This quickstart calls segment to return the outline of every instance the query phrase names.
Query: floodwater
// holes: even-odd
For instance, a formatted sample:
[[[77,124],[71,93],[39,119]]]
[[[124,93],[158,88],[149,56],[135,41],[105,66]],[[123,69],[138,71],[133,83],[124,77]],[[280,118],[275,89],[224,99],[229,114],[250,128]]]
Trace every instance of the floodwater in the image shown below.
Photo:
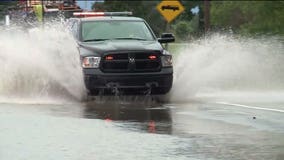
[[[91,102],[67,104],[41,104],[19,103],[0,103],[0,140],[0,158],[13,160],[24,159],[64,159],[68,160],[87,159],[109,159],[113,158],[124,159],[185,159],[193,160],[200,159],[225,160],[229,159],[236,160],[250,159],[265,160],[270,159],[283,160],[284,140],[283,110],[283,105],[270,104],[254,105],[263,109],[244,108],[235,104],[195,102],[178,104],[167,103],[163,104],[152,101],[152,104],[145,105],[142,101],[138,102],[113,101],[106,98],[108,102]],[[264,108],[269,109],[269,107],[279,107],[276,111],[263,110]]]
[[[263,38],[243,38],[220,34],[214,34],[205,38],[186,44],[180,52],[175,55],[175,70],[174,85],[170,94],[165,97],[141,96],[115,96],[97,97],[91,101],[84,101],[85,92],[75,43],[68,32],[60,26],[56,28],[37,28],[26,32],[2,31],[0,39],[0,61],[2,65],[0,79],[0,159],[18,160],[27,159],[31,160],[58,159],[74,160],[85,159],[91,160],[118,159],[137,159],[210,160],[268,160],[284,160],[284,88],[283,41],[277,37]]]

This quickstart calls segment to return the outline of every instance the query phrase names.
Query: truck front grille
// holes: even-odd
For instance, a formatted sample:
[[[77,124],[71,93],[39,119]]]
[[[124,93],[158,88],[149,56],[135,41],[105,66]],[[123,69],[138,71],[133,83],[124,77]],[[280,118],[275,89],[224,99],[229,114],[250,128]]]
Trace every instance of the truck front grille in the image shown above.
[[[161,70],[161,61],[160,54],[158,53],[117,53],[115,54],[111,54],[105,55],[102,59],[101,63],[101,67],[100,67],[103,72],[113,73],[122,72],[157,72]],[[153,56],[157,58],[150,59],[149,56]]]

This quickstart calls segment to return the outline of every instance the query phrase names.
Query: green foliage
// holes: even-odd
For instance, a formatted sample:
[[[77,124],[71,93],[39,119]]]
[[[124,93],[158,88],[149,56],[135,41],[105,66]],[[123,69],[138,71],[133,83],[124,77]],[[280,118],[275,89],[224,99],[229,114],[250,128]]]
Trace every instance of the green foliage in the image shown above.
[[[132,11],[134,14],[134,16],[140,17],[146,20],[154,31],[158,37],[162,32],[176,32],[177,39],[186,39],[187,35],[200,30],[199,22],[199,18],[191,14],[191,8],[198,6],[202,6],[204,1],[194,1],[182,0],[181,3],[185,7],[185,11],[175,19],[172,23],[168,24],[167,23],[162,15],[157,11],[156,7],[162,0],[142,1],[133,1],[129,0],[127,1],[105,0],[105,3],[95,3],[93,7],[96,11]]]
[[[183,20],[179,21],[173,26],[175,34],[176,34],[178,42],[179,41],[183,41],[187,40],[192,37],[198,36],[199,30],[200,30],[199,25],[199,15],[195,15],[191,20],[192,21],[185,21]]]
[[[188,38],[190,31],[191,33],[193,29],[191,27],[189,22],[185,21],[180,21],[176,24],[175,28],[175,32],[177,37],[179,37],[179,39],[184,40],[186,40]]]
[[[271,1],[269,2],[267,1],[263,2],[250,2],[252,3],[246,5],[247,7],[243,9],[243,11],[246,15],[250,15],[250,17],[248,17],[250,21],[249,23],[246,23],[241,26],[241,30],[243,33],[252,34],[258,34],[256,33],[263,34],[277,34],[284,35],[284,3],[282,0],[281,2]],[[250,6],[255,6],[253,7],[249,7]]]
[[[247,35],[267,34],[271,34],[276,35],[274,34],[283,35],[284,33],[284,1],[212,1],[211,4],[211,19],[212,25],[216,28],[230,28],[235,32]]]
[[[211,6],[210,10],[211,14],[210,18],[211,20],[211,26],[216,29],[229,29],[236,33],[240,33],[246,35],[269,34],[273,34],[284,35],[284,1],[211,1]],[[171,23],[167,25],[167,23],[160,13],[156,9],[156,7],[162,0],[144,1],[135,1],[127,0],[129,1],[105,0],[105,3],[95,3],[94,8],[99,11],[133,11],[134,16],[141,17],[147,21],[153,29],[157,36],[163,32],[174,31],[179,39],[186,39],[186,37],[194,35],[201,35],[204,30],[204,17],[203,15],[204,1],[195,1],[181,0],[181,2],[185,8],[185,11],[180,15]],[[198,5],[200,9],[199,17],[192,14],[190,9]]]
[[[211,26],[216,29],[231,29],[233,32],[245,35],[270,34],[275,35],[284,35],[284,1],[211,1],[211,6],[210,10],[211,14],[210,18],[211,20]],[[136,17],[140,17],[146,20],[158,37],[163,32],[174,31],[179,39],[186,39],[188,36],[197,35],[204,31],[203,20],[203,15],[204,1],[190,0],[179,0],[185,8],[185,11],[176,18],[172,23],[168,24],[163,17],[157,10],[156,7],[162,0],[143,1],[139,0],[125,0],[121,1],[115,0],[105,0],[104,3],[95,3],[93,7],[98,11],[132,11]],[[17,1],[0,1],[0,21],[7,12],[8,8],[17,4]],[[200,6],[200,11],[199,16],[194,16],[191,12],[191,8],[196,6]]]

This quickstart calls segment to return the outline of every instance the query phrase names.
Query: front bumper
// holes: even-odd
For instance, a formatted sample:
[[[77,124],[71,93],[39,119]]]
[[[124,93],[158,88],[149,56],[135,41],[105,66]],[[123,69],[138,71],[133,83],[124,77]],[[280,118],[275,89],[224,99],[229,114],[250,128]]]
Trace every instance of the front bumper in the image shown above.
[[[130,89],[151,88],[167,88],[168,90],[172,87],[173,77],[173,69],[174,68],[170,67],[168,68],[164,68],[159,72],[136,73],[104,73],[99,69],[84,69],[84,78],[86,87],[88,90],[103,89],[119,88],[124,89]]]

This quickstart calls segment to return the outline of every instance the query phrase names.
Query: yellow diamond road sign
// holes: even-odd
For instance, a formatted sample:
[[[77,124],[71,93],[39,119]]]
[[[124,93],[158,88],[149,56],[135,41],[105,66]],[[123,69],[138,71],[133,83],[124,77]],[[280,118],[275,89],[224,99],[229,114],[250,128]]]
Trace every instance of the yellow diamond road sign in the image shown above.
[[[177,0],[163,0],[162,2],[157,5],[157,9],[164,17],[166,19],[168,23],[175,19],[180,13],[184,11],[184,8],[181,3]]]

